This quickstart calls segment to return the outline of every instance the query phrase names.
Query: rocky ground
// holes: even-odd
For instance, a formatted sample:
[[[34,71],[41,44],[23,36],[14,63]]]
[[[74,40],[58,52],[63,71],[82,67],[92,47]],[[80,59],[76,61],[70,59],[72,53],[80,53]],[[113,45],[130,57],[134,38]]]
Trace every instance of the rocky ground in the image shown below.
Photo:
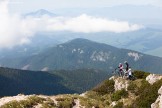
[[[52,108],[123,108],[136,108],[140,105],[144,105],[144,106],[140,108],[148,108],[148,106],[152,108],[162,108],[162,77],[161,75],[140,73],[136,72],[139,73],[136,75],[137,79],[132,81],[133,80],[127,80],[127,79],[115,76],[112,77],[107,80],[104,81],[93,89],[82,94],[69,94],[53,96],[37,95],[26,95],[20,94],[16,96],[10,97],[4,97],[0,99],[0,108]],[[149,88],[153,93],[157,95],[155,96],[151,94],[150,95],[153,100],[147,100],[147,97],[149,97],[147,93],[143,96],[142,92],[149,92]],[[140,100],[141,104],[139,101],[139,97],[144,100]],[[148,101],[151,101],[152,103],[147,104]],[[137,75],[140,74],[139,76]],[[140,76],[143,75],[142,77]]]

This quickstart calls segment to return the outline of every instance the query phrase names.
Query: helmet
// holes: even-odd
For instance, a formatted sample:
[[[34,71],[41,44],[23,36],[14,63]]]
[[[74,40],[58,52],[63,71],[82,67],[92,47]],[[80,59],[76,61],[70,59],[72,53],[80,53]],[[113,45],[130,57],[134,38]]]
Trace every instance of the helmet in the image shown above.
[[[119,63],[120,66],[122,63]]]
[[[131,69],[130,67],[128,71],[131,71]]]
[[[127,61],[126,61],[123,63],[127,63]]]

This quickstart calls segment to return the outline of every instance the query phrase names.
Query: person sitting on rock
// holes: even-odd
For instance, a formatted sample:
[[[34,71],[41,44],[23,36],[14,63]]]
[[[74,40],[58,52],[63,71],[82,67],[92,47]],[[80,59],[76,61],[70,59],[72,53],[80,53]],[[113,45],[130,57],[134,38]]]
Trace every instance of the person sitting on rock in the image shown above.
[[[128,70],[128,79],[131,80],[132,80],[133,75],[132,77],[132,71],[130,67]]]

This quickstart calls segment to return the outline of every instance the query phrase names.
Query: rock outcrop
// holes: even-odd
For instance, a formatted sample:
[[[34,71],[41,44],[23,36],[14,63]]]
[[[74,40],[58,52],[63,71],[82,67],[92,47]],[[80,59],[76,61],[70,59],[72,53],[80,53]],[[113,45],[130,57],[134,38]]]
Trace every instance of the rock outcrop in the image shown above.
[[[30,95],[26,95],[20,94],[20,95],[8,97],[4,97],[0,99],[0,108],[2,107],[3,108],[15,108],[16,103],[17,104],[16,108],[29,108],[27,107],[34,108],[50,108],[48,107],[56,108],[60,108],[60,107],[62,108],[62,104],[66,104],[65,105],[68,103],[72,108],[84,108],[84,106],[81,106],[79,97],[84,97],[76,94],[70,95],[71,94],[61,95],[52,96],[42,95],[34,95],[36,94]],[[10,104],[9,106],[5,106],[6,104]],[[68,105],[65,107],[63,108],[69,107]],[[78,96],[78,98],[76,98],[77,96]],[[75,99],[74,98],[75,96]]]
[[[151,107],[152,108],[162,108],[162,81],[159,79],[162,79],[162,76],[153,74],[150,74],[149,76],[142,78],[137,78],[134,80],[128,80],[125,78],[120,77],[116,76],[112,76],[112,77],[102,82],[100,85],[93,89],[89,91],[87,91],[81,94],[68,94],[51,96],[41,95],[19,95],[17,96],[0,98],[0,108],[7,108],[13,105],[13,107],[22,106],[24,106],[20,108],[26,108],[26,106],[30,107],[31,108],[42,108],[40,107],[46,108],[50,107],[59,108],[88,108],[115,108],[113,107],[123,108],[121,107],[128,108],[126,107],[132,108],[135,106],[138,108],[142,106],[143,105],[145,105],[144,107],[147,108]],[[146,91],[150,91],[151,92],[147,93],[143,96],[143,95]],[[160,95],[159,96],[152,94],[154,93],[158,93]],[[150,103],[146,105],[143,104],[143,102],[146,103]],[[150,84],[149,84],[145,81],[147,80]],[[139,76],[140,75],[142,74],[138,72]],[[152,101],[149,100],[151,97]]]
[[[151,84],[152,84],[156,82],[161,79],[162,79],[162,76],[154,74],[150,74],[150,75],[146,77],[146,81],[147,81]]]
[[[158,91],[159,96],[158,97],[156,101],[151,105],[151,108],[162,108],[162,85],[161,87]]]
[[[16,95],[18,96],[8,97],[4,97],[0,99],[0,107],[5,104],[14,100],[18,101],[25,100],[32,95]]]
[[[120,77],[116,77],[112,76],[114,77],[109,78],[109,80],[114,80],[115,83],[114,86],[115,91],[123,89],[127,90],[127,88],[129,85],[128,80],[126,80]]]

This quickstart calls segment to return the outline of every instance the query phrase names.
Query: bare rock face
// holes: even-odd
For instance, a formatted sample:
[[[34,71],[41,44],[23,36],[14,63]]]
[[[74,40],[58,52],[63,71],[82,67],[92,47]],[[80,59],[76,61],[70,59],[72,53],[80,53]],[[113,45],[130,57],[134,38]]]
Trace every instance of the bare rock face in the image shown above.
[[[158,94],[162,95],[162,85],[161,87],[158,91]]]
[[[152,104],[151,103],[151,108],[162,108],[162,85],[161,88],[158,90],[159,96],[156,101]]]
[[[9,102],[14,100],[18,101],[25,100],[32,95],[25,95],[27,96],[23,95],[16,95],[18,96],[8,97],[4,97],[0,99],[0,107],[5,104]]]
[[[115,76],[113,76],[108,79],[110,80],[115,80],[116,79]]]
[[[117,103],[115,102],[117,101],[113,101],[110,106],[114,107]]]
[[[115,91],[123,89],[127,90],[127,88],[129,85],[128,80],[126,80],[122,78],[119,77],[119,78],[114,79],[115,83],[114,85]]]
[[[146,81],[147,81],[151,84],[152,84],[156,82],[161,79],[162,79],[162,76],[154,74],[150,74],[150,75],[146,77]]]
[[[161,87],[158,91],[159,96],[158,97],[155,102],[151,104],[151,108],[162,108],[162,85]],[[150,74],[150,75],[146,77],[146,80],[151,84],[153,84],[157,81],[161,79],[162,79],[162,76],[154,74]]]
[[[162,85],[161,87],[158,91],[159,95],[159,108],[162,108]]]

